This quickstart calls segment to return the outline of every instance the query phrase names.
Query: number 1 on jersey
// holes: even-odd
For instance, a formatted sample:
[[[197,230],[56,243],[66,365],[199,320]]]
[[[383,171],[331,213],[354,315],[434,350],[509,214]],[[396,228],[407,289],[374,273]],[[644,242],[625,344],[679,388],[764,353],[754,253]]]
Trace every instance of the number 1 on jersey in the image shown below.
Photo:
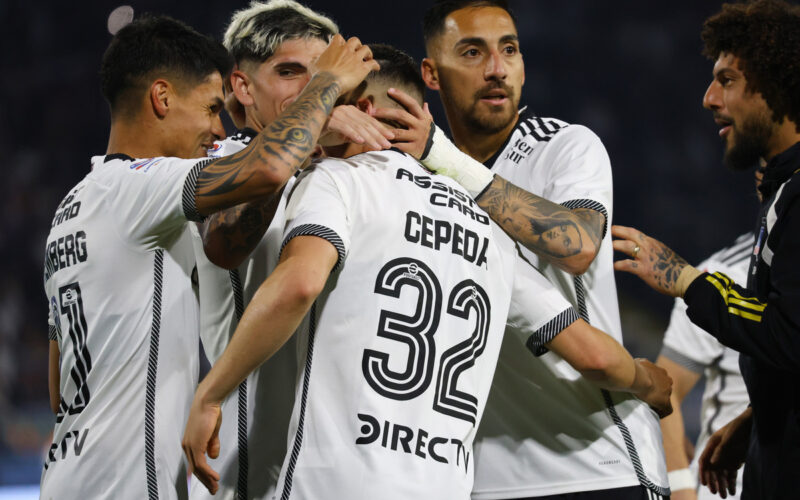
[[[73,401],[68,407],[62,398],[61,407],[57,419],[60,423],[64,416],[63,412],[66,411],[70,414],[76,414],[81,412],[90,401],[90,392],[87,382],[89,373],[92,367],[91,357],[87,345],[88,330],[79,283],[75,282],[59,287],[60,312],[67,315],[69,323],[69,331],[75,363],[70,371],[70,376],[76,386],[76,391]],[[58,317],[53,319],[58,322]]]

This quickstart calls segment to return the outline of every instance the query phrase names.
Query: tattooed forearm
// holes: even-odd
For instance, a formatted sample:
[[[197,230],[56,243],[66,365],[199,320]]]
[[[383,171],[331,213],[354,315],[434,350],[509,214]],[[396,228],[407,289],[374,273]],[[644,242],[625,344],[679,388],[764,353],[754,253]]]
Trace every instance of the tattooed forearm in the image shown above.
[[[206,256],[215,264],[228,270],[236,267],[251,254],[263,237],[273,218],[274,214],[281,199],[280,192],[267,201],[260,201],[243,204],[218,212],[210,216],[201,229]]]
[[[576,208],[571,210],[573,214],[580,218],[584,223],[582,225],[595,247],[599,248],[601,244],[606,223],[606,217],[601,213],[596,210],[585,208]]]
[[[312,78],[298,98],[273,122],[258,134],[248,147],[236,154],[213,161],[199,173],[196,189],[196,205],[199,213],[207,214],[245,202],[272,195],[281,188],[296,170],[300,168],[313,151],[323,126],[340,92],[339,82],[330,73],[319,73]]]
[[[605,221],[602,215],[592,210],[571,210],[528,192],[518,187],[499,176],[495,176],[494,180],[483,194],[476,201],[511,237],[535,253],[563,270],[573,273],[583,273],[595,256],[600,245],[603,225]],[[599,233],[597,216],[600,217]]]
[[[649,256],[648,260],[652,268],[654,280],[662,289],[669,290],[673,289],[682,271],[688,264],[684,259],[662,243],[656,240],[652,240],[659,244]],[[643,239],[644,235],[639,236]]]

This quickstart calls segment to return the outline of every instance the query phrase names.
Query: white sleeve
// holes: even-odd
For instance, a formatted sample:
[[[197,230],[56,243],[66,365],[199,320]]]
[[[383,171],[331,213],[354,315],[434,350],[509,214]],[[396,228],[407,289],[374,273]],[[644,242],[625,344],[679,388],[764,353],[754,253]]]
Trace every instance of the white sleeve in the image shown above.
[[[580,125],[570,125],[557,133],[548,144],[537,161],[539,168],[548,168],[547,184],[541,189],[542,197],[552,202],[561,204],[571,209],[584,208],[596,210],[605,216],[604,237],[612,214],[613,183],[609,156],[598,136],[589,129]],[[531,175],[540,176],[531,168]],[[531,186],[536,181],[531,180]]]
[[[195,202],[197,179],[200,172],[211,160],[203,159],[152,158],[123,164],[115,168],[113,178],[116,188],[116,197],[113,201],[114,209],[119,217],[122,230],[131,240],[156,245],[175,231],[181,229],[187,220],[201,222],[204,218],[197,212]]]
[[[544,345],[552,340],[559,333],[579,318],[577,313],[571,305],[555,287],[541,274],[533,267],[529,265],[518,256],[515,260],[515,270],[511,301],[507,323],[511,330],[522,337],[529,349],[537,356],[544,354],[547,350]]]
[[[310,235],[317,236],[327,240],[336,248],[339,256],[333,271],[337,270],[345,259],[350,242],[351,231],[348,213],[349,195],[341,174],[343,169],[329,161],[323,161],[308,168],[299,176],[288,199],[286,210],[286,222],[281,250],[293,237]]]

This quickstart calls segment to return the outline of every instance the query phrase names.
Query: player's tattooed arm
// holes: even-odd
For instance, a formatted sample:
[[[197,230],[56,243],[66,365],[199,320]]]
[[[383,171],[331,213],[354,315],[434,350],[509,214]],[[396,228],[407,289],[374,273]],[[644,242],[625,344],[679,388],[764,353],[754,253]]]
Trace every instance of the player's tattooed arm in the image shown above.
[[[198,212],[204,215],[245,202],[268,198],[277,193],[286,182],[311,154],[323,125],[341,90],[339,83],[331,73],[320,73],[313,78],[295,102],[291,104],[281,116],[258,134],[247,148],[233,155],[215,160],[205,167],[198,175],[195,200]]]
[[[547,200],[522,189],[499,176],[495,175],[493,181],[476,200],[479,206],[485,210],[512,238],[558,268],[575,275],[584,273],[596,256],[601,244],[605,216],[597,211],[588,209],[570,209]]]
[[[273,122],[262,130],[251,142],[248,147],[236,154],[213,161],[203,168],[197,179],[195,195],[195,206],[198,213],[205,215],[246,202],[268,198],[277,192],[310,155],[338,96],[357,87],[370,71],[379,70],[379,65],[372,58],[371,50],[354,37],[346,41],[339,35],[335,35],[326,49],[314,63],[314,75],[295,101]]]
[[[615,262],[614,266],[616,270],[628,272],[636,275],[652,288],[661,293],[675,297],[682,297],[693,280],[703,273],[691,266],[681,257],[663,243],[633,228],[614,225],[612,229],[612,235],[617,238],[613,243],[614,250],[627,254],[631,258]]]
[[[234,269],[249,256],[261,240],[272,220],[281,198],[281,190],[276,195],[265,201],[256,201],[235,206],[212,214],[199,228],[207,258],[216,265],[225,269]]]

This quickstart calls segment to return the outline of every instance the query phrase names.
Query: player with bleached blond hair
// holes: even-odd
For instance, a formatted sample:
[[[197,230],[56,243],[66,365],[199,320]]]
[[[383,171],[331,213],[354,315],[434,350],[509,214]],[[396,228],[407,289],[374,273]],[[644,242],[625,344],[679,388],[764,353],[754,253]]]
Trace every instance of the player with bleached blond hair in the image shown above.
[[[275,0],[268,2],[252,2],[250,6],[234,13],[222,41],[236,62],[230,80],[232,101],[228,100],[228,108],[241,128],[236,134],[216,143],[208,156],[219,157],[234,154],[247,146],[260,131],[271,124],[298,97],[310,80],[313,62],[325,49],[338,28],[332,20],[292,0]],[[282,235],[285,197],[280,195],[239,206],[211,217],[200,229],[201,237],[194,238],[199,273],[201,337],[207,358],[213,363],[228,343],[242,313],[258,287],[275,267]],[[269,362],[250,376],[225,402],[222,434],[226,445],[213,463],[221,473],[220,490],[213,498],[265,498],[272,494],[286,449],[286,437],[294,394],[296,364],[292,345],[288,345]],[[352,106],[336,106],[322,133],[321,143],[334,144],[345,140],[366,143],[370,149],[388,148],[391,134],[373,118]],[[210,498],[207,490],[196,482],[190,492],[194,500]],[[295,178],[291,177],[283,191],[288,193]]]

